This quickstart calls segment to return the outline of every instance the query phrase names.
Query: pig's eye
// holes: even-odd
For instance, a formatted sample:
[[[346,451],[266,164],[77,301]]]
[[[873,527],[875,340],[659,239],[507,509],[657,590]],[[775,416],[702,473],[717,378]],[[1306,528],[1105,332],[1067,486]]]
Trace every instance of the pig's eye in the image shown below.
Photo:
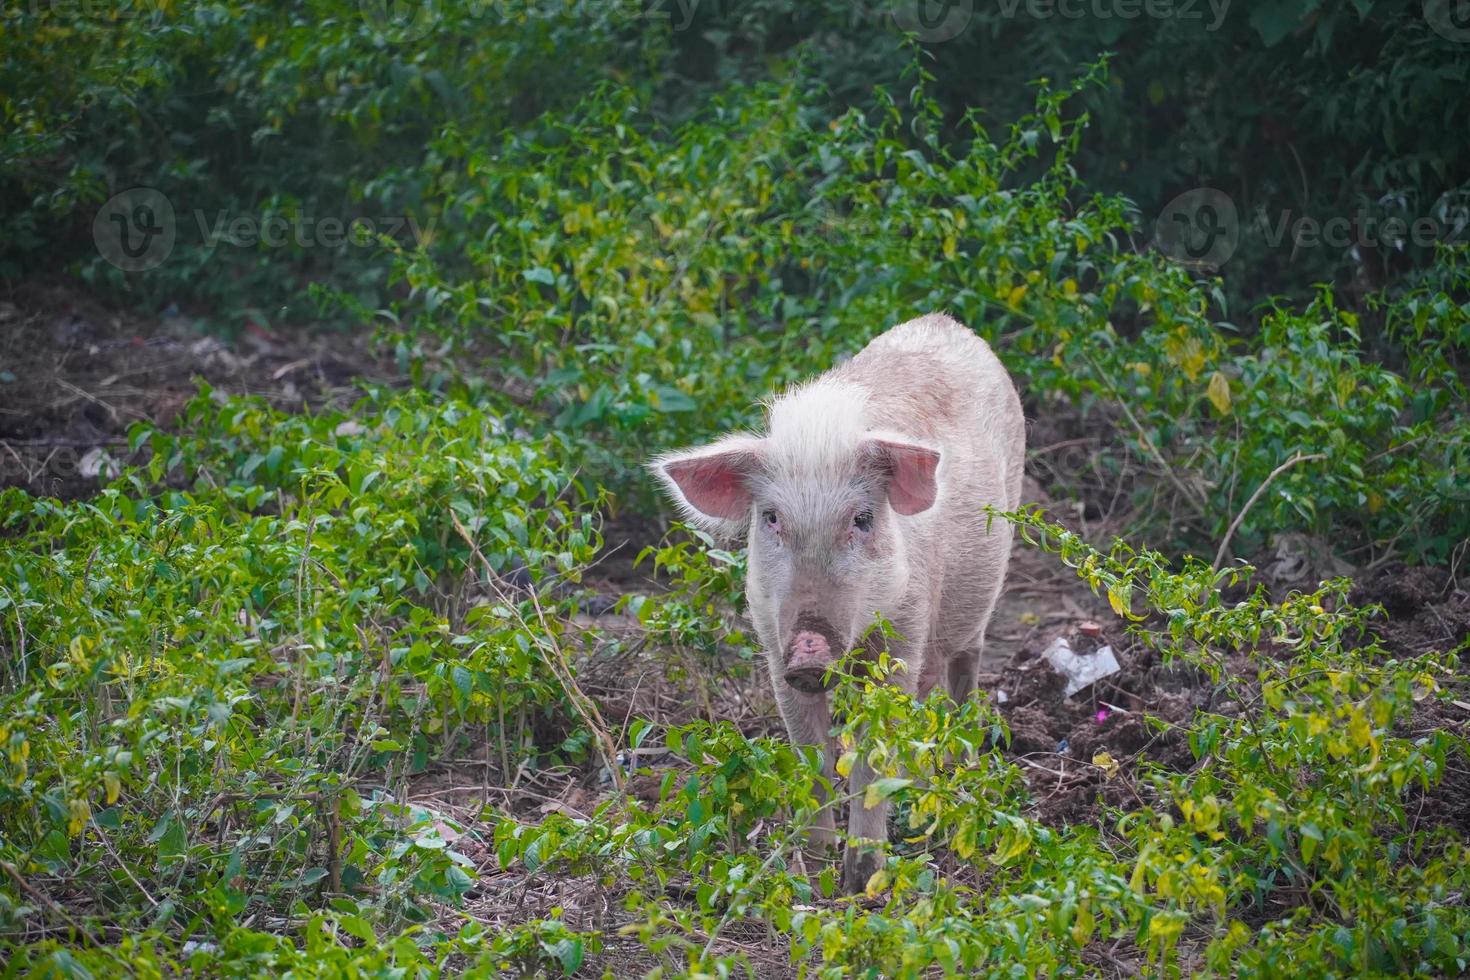
[[[762,514],[762,520],[769,529],[776,531],[780,531],[780,522],[779,517],[774,510],[765,510]]]
[[[870,511],[862,511],[855,515],[853,519],[853,525],[856,529],[865,533],[872,530],[873,516]]]

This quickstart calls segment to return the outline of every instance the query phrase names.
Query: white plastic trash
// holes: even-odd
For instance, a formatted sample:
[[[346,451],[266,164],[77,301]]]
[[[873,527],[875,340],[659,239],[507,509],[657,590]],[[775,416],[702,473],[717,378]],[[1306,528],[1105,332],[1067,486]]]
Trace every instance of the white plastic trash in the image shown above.
[[[1080,654],[1074,651],[1066,638],[1060,635],[1044,650],[1043,657],[1056,671],[1067,679],[1064,696],[1069,697],[1092,684],[1119,671],[1120,667],[1110,645],[1102,645],[1091,654]]]

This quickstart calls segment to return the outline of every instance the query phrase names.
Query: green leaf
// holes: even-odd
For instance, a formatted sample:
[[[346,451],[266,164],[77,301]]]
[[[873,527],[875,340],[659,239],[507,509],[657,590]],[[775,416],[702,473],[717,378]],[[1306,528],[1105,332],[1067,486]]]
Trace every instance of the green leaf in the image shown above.
[[[369,923],[364,919],[356,915],[345,914],[338,915],[336,921],[343,931],[363,942],[369,948],[375,948],[377,944],[377,936]]]
[[[565,974],[570,975],[576,972],[582,964],[584,957],[584,941],[579,937],[565,937],[546,946],[547,952],[560,963]]]
[[[283,882],[282,887],[291,890],[301,890],[309,887],[325,878],[328,874],[327,869],[320,867],[306,869],[298,876]]]

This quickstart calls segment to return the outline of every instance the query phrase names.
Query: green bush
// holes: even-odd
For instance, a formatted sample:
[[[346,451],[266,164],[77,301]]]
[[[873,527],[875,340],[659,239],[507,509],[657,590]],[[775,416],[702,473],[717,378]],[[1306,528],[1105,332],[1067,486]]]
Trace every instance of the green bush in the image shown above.
[[[510,436],[493,413],[417,395],[374,395],[352,414],[284,417],[251,402],[213,400],[206,392],[186,411],[181,434],[135,431],[154,450],[147,471],[130,471],[92,501],[64,504],[4,491],[3,640],[8,651],[0,729],[0,859],[23,875],[42,873],[87,888],[93,902],[85,916],[134,905],[119,920],[133,926],[212,923],[223,931],[245,908],[282,907],[329,884],[335,891],[374,879],[392,913],[414,915],[418,895],[458,895],[471,885],[464,858],[445,848],[436,821],[401,804],[403,778],[474,730],[497,745],[500,764],[583,754],[562,682],[542,664],[546,649],[555,648],[568,592],[600,541],[579,485],[559,464],[556,439],[533,442]],[[537,744],[549,721],[566,741]],[[149,479],[186,485],[151,492]],[[11,904],[10,923],[22,920],[25,908]]]
[[[791,73],[793,56],[821,91],[801,94],[822,122],[849,107],[881,112],[872,86],[902,87],[913,60],[895,17],[905,6],[766,0],[699,4],[434,2],[407,18],[402,7],[335,0],[181,3],[148,0],[103,7],[37,0],[13,5],[3,14],[0,103],[6,125],[0,138],[1,272],[10,278],[78,261],[85,275],[164,305],[187,298],[208,301],[219,324],[306,322],[321,315],[310,286],[320,282],[377,306],[385,300],[381,260],[366,249],[210,245],[194,215],[301,219],[415,216],[420,244],[432,245],[434,223],[458,219],[425,184],[440,162],[429,144],[455,132],[560,139],[585,91],[603,81],[645,93],[650,123],[675,124],[729,86]],[[1042,3],[962,4],[963,27],[952,37],[925,36],[924,54],[941,114],[938,139],[954,152],[970,139],[969,114],[979,106],[1000,127],[1030,112],[1027,84],[1037,77],[1072,79],[1101,55],[1113,53],[1111,80],[1082,97],[1095,124],[1080,146],[1076,166],[1095,190],[1125,194],[1143,212],[1145,237],[1168,200],[1184,189],[1214,185],[1233,197],[1244,228],[1241,250],[1224,277],[1233,306],[1279,291],[1310,299],[1306,284],[1328,279],[1351,290],[1386,284],[1436,264],[1432,247],[1375,233],[1388,218],[1433,218],[1441,240],[1464,242],[1465,141],[1454,121],[1469,68],[1445,19],[1449,4],[1375,0],[1339,9],[1318,0],[1245,0],[1214,11],[1207,3],[1164,5],[1167,16],[1117,16],[1108,4],[1075,18]],[[112,193],[136,184],[156,186],[174,201],[187,237],[168,266],[128,279],[98,259],[88,240],[92,213]],[[1350,218],[1358,248],[1294,247],[1290,232],[1274,245],[1263,232],[1302,219]]]
[[[506,3],[429,4],[422,37],[418,21],[397,19],[397,7],[344,0],[176,2],[144,0],[114,6],[38,1],[7,5],[0,27],[0,274],[10,280],[71,264],[84,279],[162,307],[174,303],[203,308],[216,329],[305,323],[334,311],[315,292],[322,283],[376,306],[388,298],[376,235],[350,246],[332,246],[318,222],[366,219],[378,231],[427,246],[440,215],[424,197],[424,168],[435,164],[427,145],[448,125],[488,132],[529,125],[543,112],[577,101],[590,83],[643,66],[660,48],[657,35],[628,32],[629,11],[617,4],[550,2],[527,13]],[[111,194],[139,185],[155,188],[171,201],[179,240],[166,263],[128,276],[103,260],[91,241],[92,215]],[[282,222],[279,248],[252,231],[231,243],[230,221]],[[538,79],[553,61],[561,84],[544,87]]]
[[[1137,506],[1174,514],[1184,547],[1214,546],[1258,487],[1267,491],[1238,528],[1245,554],[1260,550],[1270,530],[1336,536],[1343,550],[1384,549],[1442,563],[1470,530],[1457,472],[1466,462],[1463,365],[1470,314],[1463,250],[1446,250],[1438,281],[1378,301],[1377,351],[1365,350],[1358,314],[1340,309],[1329,290],[1304,309],[1279,305],[1252,331],[1218,319],[1224,297],[1158,256],[1128,247],[1134,224],[1123,199],[1088,195],[1075,174],[1078,147],[1091,120],[1068,113],[1102,75],[1063,91],[1040,90],[1036,107],[997,142],[973,119],[961,153],[939,142],[940,111],[924,94],[933,80],[920,74],[908,107],[887,100],[876,113],[814,118],[801,88],[732,90],[707,112],[671,130],[647,123],[644,108],[626,92],[598,92],[556,138],[508,137],[489,146],[456,132],[440,142],[435,187],[444,189],[462,247],[446,265],[426,251],[399,251],[400,272],[413,293],[389,315],[388,333],[451,373],[474,355],[558,431],[571,433],[608,484],[618,489],[651,452],[757,420],[757,399],[854,351],[886,325],[927,310],[948,309],[991,339],[1040,413],[1068,403],[1107,415],[1127,436],[1102,450],[1102,468],[1114,481],[1127,465],[1155,474],[1135,490]],[[1267,483],[1276,468],[1299,456],[1310,460]],[[1387,367],[1389,359],[1412,359],[1407,374]]]

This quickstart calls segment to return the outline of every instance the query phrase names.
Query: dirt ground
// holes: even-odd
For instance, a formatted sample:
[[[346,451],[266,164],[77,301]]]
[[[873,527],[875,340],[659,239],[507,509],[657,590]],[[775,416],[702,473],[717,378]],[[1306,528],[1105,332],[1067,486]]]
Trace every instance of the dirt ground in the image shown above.
[[[352,402],[360,393],[357,377],[390,384],[402,382],[363,342],[345,337],[281,337],[256,327],[230,342],[198,334],[182,318],[155,320],[118,313],[66,289],[37,289],[0,298],[0,486],[19,486],[35,493],[76,499],[95,492],[113,461],[127,458],[127,428],[139,418],[166,424],[194,394],[199,378],[226,392],[261,395],[284,409]],[[1186,739],[1169,725],[1187,722],[1197,709],[1230,713],[1202,672],[1159,662],[1079,580],[1052,558],[1018,542],[1001,602],[990,627],[982,687],[1000,704],[1013,736],[1006,754],[1024,769],[1037,819],[1058,826],[1111,819],[1108,814],[1142,804],[1138,773],[1143,763],[1183,770],[1194,764]],[[637,717],[671,725],[702,717],[732,720],[750,735],[782,733],[763,669],[748,661],[707,662],[685,654],[641,649],[635,627],[612,609],[620,594],[663,588],[633,557],[662,534],[658,520],[628,516],[606,525],[607,554],[587,580],[602,596],[586,605],[586,622],[625,644],[603,643],[581,668],[580,681],[614,729]],[[412,804],[473,829],[487,804],[529,818],[553,811],[586,816],[612,791],[600,767],[500,773],[473,751],[467,759],[444,759],[412,782]],[[651,969],[645,950],[616,934],[622,904],[592,880],[501,871],[491,851],[472,832],[455,845],[478,862],[480,879],[461,913],[488,922],[524,921],[560,906],[572,928],[602,930],[607,936],[602,962],[620,975]],[[1384,646],[1397,657],[1450,648],[1470,635],[1470,596],[1465,583],[1442,569],[1387,567],[1365,578],[1354,591],[1355,602],[1382,602],[1388,617],[1379,627]],[[1121,670],[1069,697],[1042,652],[1059,636],[1083,651],[1109,645]],[[1415,819],[1443,820],[1470,834],[1470,773],[1455,768],[1436,791],[1422,800]],[[718,949],[748,955],[764,976],[792,975],[788,956],[763,933],[736,929],[721,934]],[[1470,693],[1453,702],[1427,701],[1410,725],[1414,734],[1442,729],[1468,733]],[[1117,489],[1075,506],[1093,540],[1103,541],[1120,527]],[[1026,499],[1046,503],[1058,457],[1036,450]],[[654,774],[632,778],[633,794],[656,799],[662,760],[649,757]],[[1116,950],[1099,950],[1099,972],[1129,973],[1129,961]],[[1091,761],[1104,752],[1119,765],[1112,777]]]
[[[278,335],[256,324],[249,325],[232,341],[199,333],[182,315],[153,318],[115,311],[79,292],[61,287],[31,287],[0,298],[0,487],[19,486],[34,494],[73,499],[93,494],[120,462],[128,460],[128,428],[139,419],[167,424],[197,392],[201,380],[223,393],[261,396],[283,410],[300,410],[310,405],[349,404],[362,393],[355,380],[392,381],[392,371],[360,339],[341,335]]]

